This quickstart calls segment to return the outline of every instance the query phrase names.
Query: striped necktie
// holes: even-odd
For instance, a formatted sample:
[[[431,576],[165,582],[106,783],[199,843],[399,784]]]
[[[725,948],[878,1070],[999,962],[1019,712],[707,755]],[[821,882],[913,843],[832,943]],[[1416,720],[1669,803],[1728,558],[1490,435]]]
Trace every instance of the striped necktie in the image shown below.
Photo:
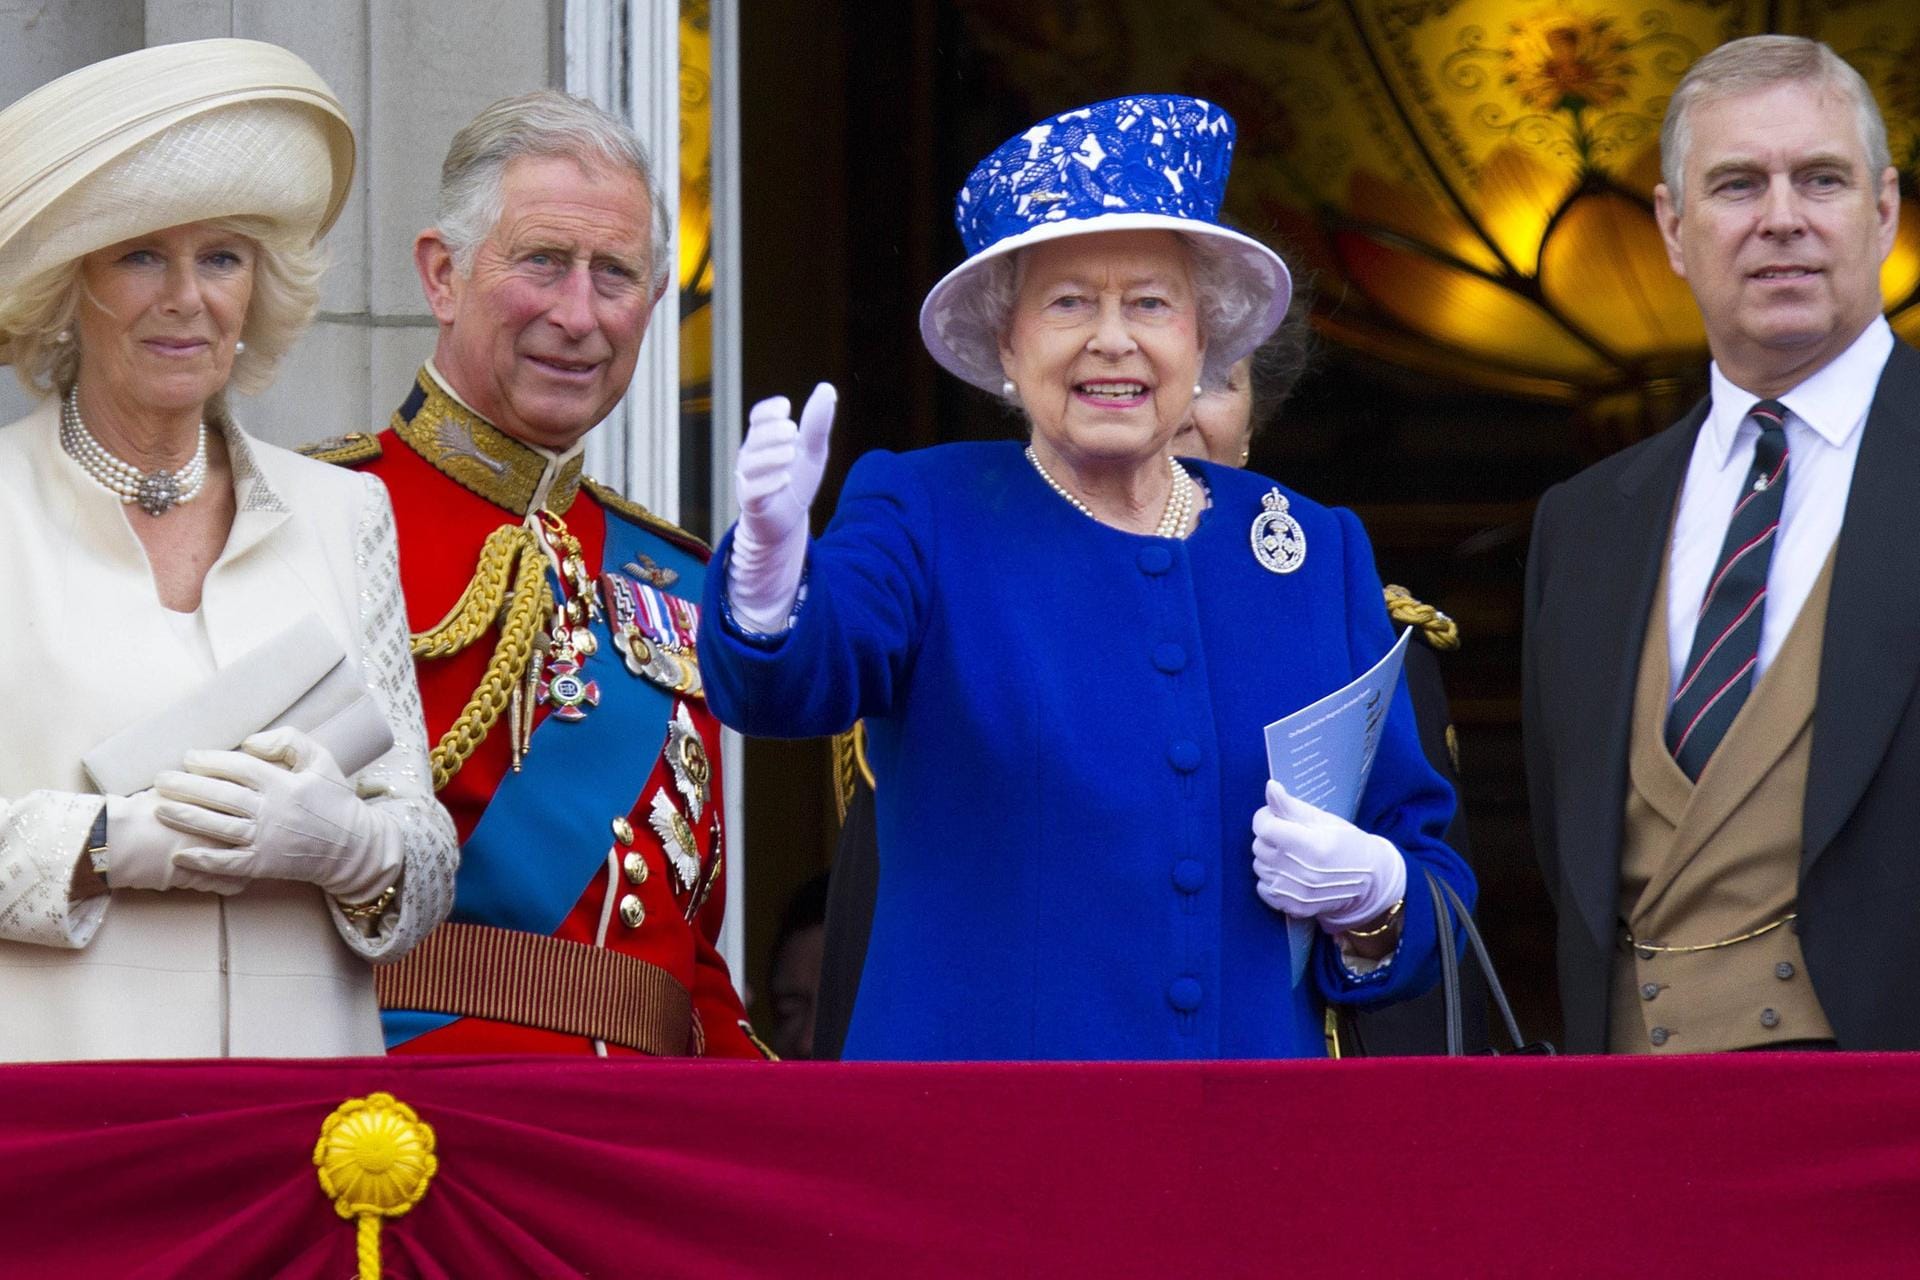
[[[1788,473],[1788,449],[1784,426],[1786,410],[1777,400],[1760,400],[1748,414],[1760,427],[1752,463],[1701,606],[1684,675],[1673,698],[1665,726],[1665,740],[1681,770],[1696,781],[1751,692],[1764,616],[1769,568],[1778,533]]]

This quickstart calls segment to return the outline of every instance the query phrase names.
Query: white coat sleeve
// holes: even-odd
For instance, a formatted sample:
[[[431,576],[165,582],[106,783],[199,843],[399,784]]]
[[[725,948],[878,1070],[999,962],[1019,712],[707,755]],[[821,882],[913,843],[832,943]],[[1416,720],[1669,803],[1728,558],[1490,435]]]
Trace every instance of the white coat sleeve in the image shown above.
[[[0,799],[0,939],[66,948],[86,947],[104,918],[109,896],[103,894],[76,902],[69,895],[73,872],[104,799],[97,795],[37,790],[19,799]]]
[[[453,821],[433,795],[422,705],[410,649],[406,610],[399,577],[397,539],[391,505],[384,486],[372,476],[361,476],[367,488],[358,524],[356,550],[362,678],[390,722],[394,747],[354,777],[358,793],[372,805],[379,820],[397,826],[405,849],[396,898],[371,931],[333,907],[336,927],[352,949],[369,960],[393,960],[405,953],[446,917],[452,905],[459,852]]]

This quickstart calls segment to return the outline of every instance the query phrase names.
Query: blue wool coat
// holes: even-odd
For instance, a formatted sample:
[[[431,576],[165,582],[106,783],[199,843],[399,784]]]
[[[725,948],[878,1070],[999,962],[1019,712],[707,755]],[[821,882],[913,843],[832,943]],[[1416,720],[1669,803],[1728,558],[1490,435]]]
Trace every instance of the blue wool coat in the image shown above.
[[[1322,935],[1303,985],[1290,990],[1286,921],[1255,896],[1250,826],[1267,778],[1262,725],[1327,694],[1374,664],[1394,642],[1366,537],[1354,516],[1286,494],[1308,544],[1304,566],[1290,575],[1271,574],[1254,559],[1248,533],[1272,482],[1236,469],[1191,463],[1213,500],[1185,541],[1129,534],[1092,521],[1051,492],[1012,441],[865,454],[851,472],[830,529],[810,547],[806,595],[790,632],[758,641],[709,622],[700,659],[712,709],[747,734],[789,737],[837,733],[864,717],[875,777],[880,879],[864,973],[844,1050],[848,1059],[1149,1059],[1298,1057],[1323,1054],[1323,1002],[1386,1002],[1425,990],[1437,977],[1435,926],[1421,870],[1432,867],[1472,901],[1471,873],[1440,839],[1454,806],[1450,788],[1424,761],[1405,688],[1396,694],[1357,823],[1394,841],[1410,861],[1405,933],[1393,963],[1364,978],[1349,974]],[[718,621],[723,571],[707,581],[707,618]]]

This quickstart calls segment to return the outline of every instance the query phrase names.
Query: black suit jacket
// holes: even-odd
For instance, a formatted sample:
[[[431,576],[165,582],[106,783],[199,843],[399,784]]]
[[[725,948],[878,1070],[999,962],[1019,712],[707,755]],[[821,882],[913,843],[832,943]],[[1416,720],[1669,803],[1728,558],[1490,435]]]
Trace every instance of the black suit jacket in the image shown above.
[[[1808,975],[1843,1049],[1920,1049],[1920,703],[1915,700],[1920,647],[1920,352],[1897,341],[1868,412],[1839,538],[1820,668],[1802,832],[1798,927]],[[1558,913],[1557,961],[1569,1050],[1604,1052],[1628,771],[1628,741],[1638,662],[1673,514],[1706,403],[1673,427],[1551,489],[1538,504],[1527,568],[1523,724],[1536,849]]]

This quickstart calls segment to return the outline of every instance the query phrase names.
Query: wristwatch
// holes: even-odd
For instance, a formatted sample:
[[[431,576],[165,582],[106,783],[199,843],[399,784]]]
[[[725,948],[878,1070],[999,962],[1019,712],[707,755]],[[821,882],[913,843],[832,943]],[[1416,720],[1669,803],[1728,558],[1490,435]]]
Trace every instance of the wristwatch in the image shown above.
[[[103,803],[92,825],[85,849],[92,871],[104,881],[107,877],[108,863],[108,805]]]

